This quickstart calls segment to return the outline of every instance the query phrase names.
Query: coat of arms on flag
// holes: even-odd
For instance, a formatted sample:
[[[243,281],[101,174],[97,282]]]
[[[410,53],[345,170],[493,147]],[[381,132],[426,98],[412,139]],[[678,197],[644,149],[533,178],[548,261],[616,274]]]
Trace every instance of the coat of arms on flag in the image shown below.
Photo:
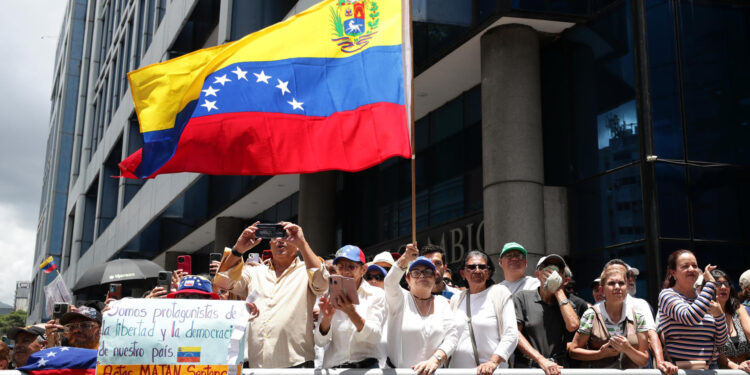
[[[333,41],[337,43],[341,48],[341,52],[352,53],[358,51],[368,45],[369,41],[377,31],[380,13],[377,2],[373,0],[339,0],[336,5],[330,7],[331,17],[331,25],[333,29]]]

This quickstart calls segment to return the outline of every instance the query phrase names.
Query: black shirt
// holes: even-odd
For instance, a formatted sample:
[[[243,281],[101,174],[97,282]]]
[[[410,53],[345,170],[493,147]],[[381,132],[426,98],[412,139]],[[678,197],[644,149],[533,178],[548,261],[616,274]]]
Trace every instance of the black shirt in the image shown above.
[[[562,356],[567,359],[567,343],[573,340],[575,332],[568,332],[559,306],[556,300],[550,305],[543,301],[538,290],[518,291],[513,297],[517,319],[517,322],[523,327],[520,331],[533,347],[546,358],[558,358]],[[581,299],[570,300],[571,305],[579,317],[589,306]],[[518,348],[515,353],[517,361],[525,357]]]

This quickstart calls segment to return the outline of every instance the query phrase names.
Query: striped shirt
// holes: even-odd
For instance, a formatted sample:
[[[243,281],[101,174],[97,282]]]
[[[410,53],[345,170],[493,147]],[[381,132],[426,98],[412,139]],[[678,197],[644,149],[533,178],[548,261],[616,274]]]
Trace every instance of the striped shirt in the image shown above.
[[[708,312],[709,302],[715,297],[715,286],[714,282],[708,282],[703,288],[700,294],[694,299],[690,299],[671,288],[662,290],[659,296],[659,311],[660,315],[659,330],[664,333],[665,348],[672,361],[683,360],[697,360],[712,363],[717,359],[718,355],[716,348],[724,345],[728,338],[728,332],[724,313],[719,318],[715,318]]]

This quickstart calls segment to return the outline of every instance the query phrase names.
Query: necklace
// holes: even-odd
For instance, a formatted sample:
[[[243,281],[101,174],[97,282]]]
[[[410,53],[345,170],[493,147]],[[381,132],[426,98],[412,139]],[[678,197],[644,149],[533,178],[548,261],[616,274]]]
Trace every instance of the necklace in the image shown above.
[[[424,318],[428,316],[432,313],[432,308],[433,310],[434,302],[433,304],[434,299],[432,295],[430,297],[426,298],[421,298],[417,297],[410,293],[409,293],[412,297],[414,301],[414,304],[417,310],[417,311],[422,318]],[[431,301],[429,305],[428,310],[424,315],[422,312],[420,306],[417,302],[417,300],[426,301]]]

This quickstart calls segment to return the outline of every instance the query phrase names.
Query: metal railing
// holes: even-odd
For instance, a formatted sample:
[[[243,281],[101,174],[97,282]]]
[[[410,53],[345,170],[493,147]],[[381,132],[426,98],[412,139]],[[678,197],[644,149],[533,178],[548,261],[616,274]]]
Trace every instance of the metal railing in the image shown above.
[[[243,369],[242,375],[415,375],[414,370],[401,368],[399,369]],[[659,370],[636,369],[630,370],[602,369],[571,369],[562,369],[562,375],[663,375]],[[744,372],[739,370],[679,370],[678,375],[706,375],[710,374],[723,375],[748,375]],[[541,369],[497,369],[493,375],[545,375]],[[438,369],[434,375],[476,375],[476,369]],[[15,370],[0,370],[0,375],[28,375],[23,372]]]

